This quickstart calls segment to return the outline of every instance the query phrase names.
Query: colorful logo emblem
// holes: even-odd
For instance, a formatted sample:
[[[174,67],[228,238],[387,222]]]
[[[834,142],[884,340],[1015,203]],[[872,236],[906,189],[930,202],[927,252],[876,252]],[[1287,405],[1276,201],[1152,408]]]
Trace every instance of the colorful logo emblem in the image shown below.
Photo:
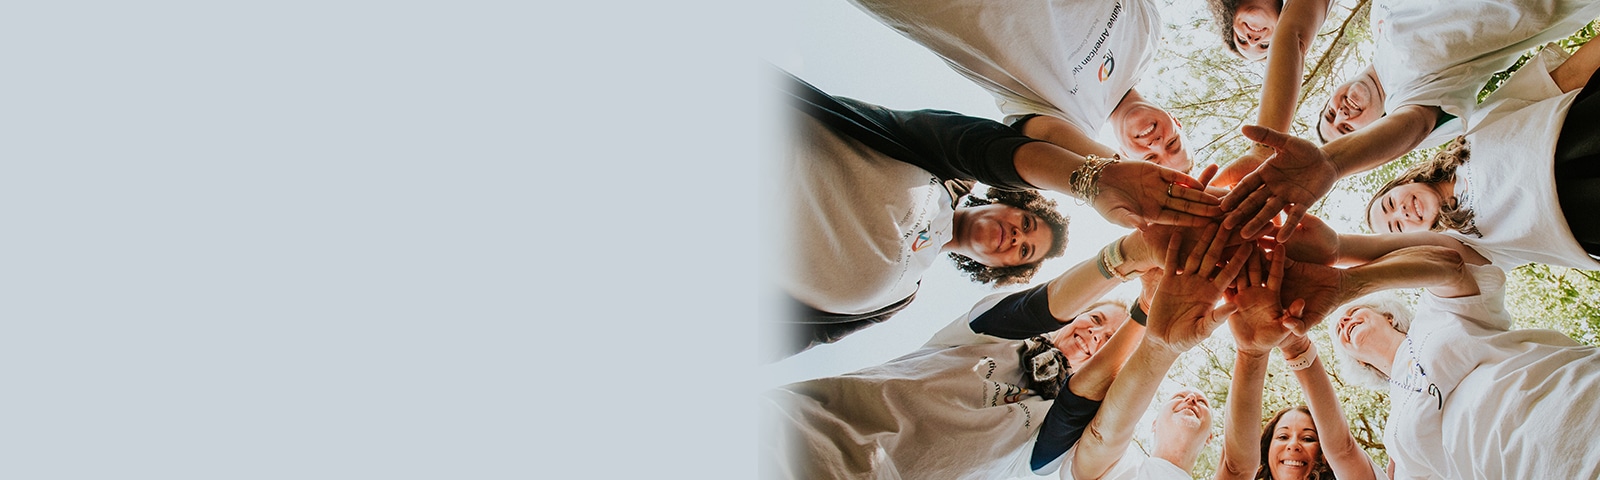
[[[927,247],[931,244],[931,236],[928,229],[924,229],[919,234],[916,240],[912,244],[911,248],[913,252],[919,251]]]
[[[1099,72],[1099,79],[1102,83],[1108,79],[1112,74],[1114,70],[1115,64],[1114,58],[1108,55],[1100,67]]]

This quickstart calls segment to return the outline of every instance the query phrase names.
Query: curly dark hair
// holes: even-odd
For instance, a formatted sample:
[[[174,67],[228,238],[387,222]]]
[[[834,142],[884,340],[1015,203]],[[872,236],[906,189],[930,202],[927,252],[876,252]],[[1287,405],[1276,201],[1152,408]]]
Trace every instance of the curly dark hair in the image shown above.
[[[968,195],[963,203],[964,207],[974,207],[996,203],[1013,207],[1035,215],[1049,227],[1053,236],[1052,244],[1040,261],[1026,264],[1006,267],[991,267],[964,255],[953,253],[949,254],[957,269],[968,274],[972,281],[999,286],[1027,283],[1037,271],[1043,260],[1062,256],[1066,245],[1068,218],[1056,211],[1057,203],[1044,197],[1035,190],[1008,191],[991,188],[984,196]]]
[[[1367,203],[1365,212],[1370,212],[1372,207],[1380,198],[1391,190],[1399,186],[1412,183],[1437,184],[1441,182],[1454,180],[1457,167],[1470,159],[1470,145],[1464,136],[1457,136],[1440,151],[1427,160],[1405,170],[1381,187]],[[1463,234],[1483,237],[1475,223],[1475,216],[1471,209],[1460,207],[1461,200],[1452,196],[1442,202],[1439,215],[1429,229],[1433,231],[1454,230]],[[1376,232],[1367,215],[1366,225],[1368,229]]]
[[[1282,417],[1289,411],[1299,411],[1310,417],[1309,409],[1304,405],[1300,405],[1282,409],[1275,413],[1273,417],[1264,425],[1260,440],[1260,464],[1253,478],[1257,480],[1272,480],[1272,474],[1269,468],[1270,462],[1268,454],[1276,426]],[[1307,480],[1336,480],[1336,477],[1320,451],[1311,468],[1312,472]]]
[[[1206,0],[1212,17],[1218,24],[1219,30],[1224,46],[1239,58],[1244,59],[1234,41],[1235,35],[1233,24],[1242,0]],[[1277,9],[1281,12],[1284,1],[1280,0],[1277,3]]]

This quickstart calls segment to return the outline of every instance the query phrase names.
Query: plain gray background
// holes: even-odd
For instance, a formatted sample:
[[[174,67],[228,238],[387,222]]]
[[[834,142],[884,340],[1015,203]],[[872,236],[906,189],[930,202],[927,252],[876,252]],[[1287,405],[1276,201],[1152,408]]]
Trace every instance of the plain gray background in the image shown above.
[[[12,2],[0,11],[0,479],[616,478],[649,477],[747,478],[753,475],[751,314],[755,311],[756,206],[757,96],[759,6],[747,3],[406,1]]]

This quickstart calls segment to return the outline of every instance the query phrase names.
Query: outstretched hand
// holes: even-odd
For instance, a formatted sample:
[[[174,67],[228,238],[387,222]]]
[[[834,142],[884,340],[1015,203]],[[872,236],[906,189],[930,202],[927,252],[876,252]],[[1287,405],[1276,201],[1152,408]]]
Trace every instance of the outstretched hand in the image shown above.
[[[1238,309],[1228,322],[1233,333],[1238,351],[1243,354],[1264,355],[1290,335],[1290,331],[1283,323],[1289,314],[1282,306],[1280,293],[1283,283],[1286,259],[1284,251],[1278,250],[1259,255],[1252,255],[1248,261],[1244,272],[1235,282],[1236,293],[1229,296],[1228,301]],[[1303,300],[1294,304],[1291,310],[1303,308]],[[1263,265],[1264,257],[1270,260],[1270,264]]]
[[[1171,235],[1162,269],[1163,275],[1151,308],[1145,342],[1175,353],[1185,352],[1209,336],[1224,320],[1213,311],[1217,301],[1242,270],[1246,259],[1255,248],[1249,243],[1240,246],[1226,263],[1220,262],[1224,248],[1232,234],[1213,223],[1185,249],[1184,235]]]
[[[1338,178],[1338,169],[1320,149],[1309,141],[1259,126],[1245,126],[1242,131],[1246,137],[1272,148],[1276,152],[1262,166],[1244,177],[1233,190],[1223,198],[1221,208],[1230,212],[1223,221],[1224,228],[1237,229],[1247,238],[1254,238],[1266,233],[1272,219],[1282,211],[1288,215],[1275,236],[1280,243],[1287,241],[1311,205],[1329,192]]]
[[[1203,183],[1183,173],[1151,163],[1130,161],[1108,165],[1102,170],[1099,181],[1101,193],[1092,200],[1094,209],[1111,223],[1130,228],[1139,228],[1152,224],[1187,226],[1202,226],[1223,214],[1220,206],[1221,200],[1203,190]]]
[[[1346,281],[1348,275],[1345,270],[1307,262],[1296,262],[1288,259],[1284,276],[1285,280],[1280,298],[1302,303],[1304,307],[1298,310],[1291,308],[1290,315],[1284,318],[1283,325],[1295,333],[1303,335],[1329,315],[1338,307],[1354,295],[1353,288]]]

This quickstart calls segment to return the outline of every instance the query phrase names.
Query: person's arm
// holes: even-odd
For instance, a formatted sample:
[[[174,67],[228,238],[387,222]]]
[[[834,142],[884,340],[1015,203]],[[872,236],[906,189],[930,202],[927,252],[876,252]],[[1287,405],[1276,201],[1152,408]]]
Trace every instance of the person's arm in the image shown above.
[[[1460,240],[1438,232],[1405,232],[1386,234],[1337,234],[1337,252],[1335,264],[1344,266],[1365,264],[1400,249],[1415,246],[1436,246],[1449,248],[1460,253],[1466,262],[1476,265],[1483,265],[1491,262],[1474,249],[1464,244]]]
[[[795,108],[833,129],[899,161],[918,166],[943,179],[971,179],[999,189],[1050,189],[1089,201],[1099,213],[1113,223],[1131,228],[1152,224],[1199,225],[1220,214],[1219,199],[1199,189],[1200,182],[1180,172],[1144,162],[1124,162],[1108,165],[1092,176],[1086,156],[1031,137],[993,120],[937,110],[900,111],[828,94],[785,72],[785,90]],[[1094,181],[1078,182],[1100,193],[1078,192],[1073,183],[1074,175],[1082,175]]]
[[[1096,255],[1075,265],[1047,283],[1009,295],[992,308],[973,319],[970,325],[975,332],[1010,339],[1021,339],[1055,330],[1123,282],[1122,278],[1137,275],[1154,267],[1155,262],[1150,259],[1159,252],[1148,247],[1141,232],[1136,231],[1117,240],[1123,252],[1124,263],[1105,271],[1100,255]]]
[[[1241,180],[1223,200],[1221,208],[1228,213],[1223,222],[1224,228],[1237,228],[1248,238],[1260,237],[1271,225],[1271,221],[1279,212],[1287,212],[1287,218],[1275,236],[1281,242],[1287,241],[1301,219],[1313,204],[1329,192],[1336,181],[1347,176],[1374,168],[1401,156],[1415,148],[1434,128],[1441,112],[1437,107],[1405,105],[1365,127],[1319,148],[1309,141],[1274,130],[1256,126],[1243,126],[1245,136],[1274,150],[1275,155]]]
[[[1238,309],[1229,319],[1229,326],[1234,335],[1236,354],[1232,377],[1223,445],[1215,478],[1219,480],[1252,478],[1260,463],[1258,442],[1261,426],[1255,419],[1262,419],[1262,399],[1268,359],[1271,352],[1289,333],[1282,323],[1285,313],[1280,300],[1287,262],[1285,254],[1279,250],[1265,255],[1270,261],[1264,265],[1262,256],[1252,257],[1235,285],[1237,291],[1227,299]]]
[[[1291,317],[1284,319],[1284,325],[1297,334],[1303,335],[1341,305],[1367,294],[1389,289],[1427,287],[1434,295],[1445,298],[1475,295],[1480,291],[1460,253],[1449,248],[1436,246],[1413,246],[1397,250],[1367,264],[1343,270],[1304,262],[1292,262],[1286,274],[1282,298],[1295,302],[1288,307]]]
[[[1562,92],[1567,92],[1584,87],[1600,66],[1600,46],[1595,46],[1596,42],[1590,41],[1582,46],[1569,58],[1550,72],[1553,79]]]
[[[1073,464],[1073,478],[1087,480],[1101,478],[1122,456],[1133,436],[1134,427],[1144,413],[1166,373],[1179,356],[1209,336],[1223,321],[1214,310],[1213,306],[1223,290],[1242,271],[1244,258],[1254,249],[1250,246],[1240,247],[1223,268],[1216,268],[1228,232],[1212,227],[1190,249],[1180,252],[1183,235],[1171,235],[1162,268],[1163,276],[1153,302],[1145,340],[1139,344],[1106,394],[1105,401],[1077,444]]]
[[[1111,157],[1118,152],[1098,142],[1074,125],[1062,119],[1046,115],[1034,115],[1021,122],[1020,131],[1027,136],[1045,141],[1073,152],[1077,152],[1081,154],[1091,154],[1103,157]]]
[[[1302,388],[1317,432],[1322,454],[1337,478],[1348,480],[1376,480],[1372,461],[1356,441],[1339,404],[1336,392],[1321,357],[1316,356],[1309,367],[1293,371]],[[1305,336],[1292,336],[1286,338],[1281,346],[1285,359],[1299,358],[1315,347]]]
[[[1251,479],[1259,467],[1260,459],[1258,439],[1261,431],[1260,422],[1255,420],[1262,417],[1263,388],[1267,369],[1267,353],[1248,353],[1240,351],[1235,360],[1227,405],[1227,421],[1224,427],[1223,445],[1214,479]]]
[[[1263,85],[1257,125],[1286,133],[1291,126],[1300,93],[1305,57],[1318,30],[1325,21],[1330,5],[1329,0],[1293,0],[1284,3],[1277,22],[1268,55],[1266,76]],[[1230,164],[1219,177],[1219,185],[1231,186],[1246,174],[1254,170],[1274,152],[1269,148],[1258,144],[1252,146],[1246,154]]]

